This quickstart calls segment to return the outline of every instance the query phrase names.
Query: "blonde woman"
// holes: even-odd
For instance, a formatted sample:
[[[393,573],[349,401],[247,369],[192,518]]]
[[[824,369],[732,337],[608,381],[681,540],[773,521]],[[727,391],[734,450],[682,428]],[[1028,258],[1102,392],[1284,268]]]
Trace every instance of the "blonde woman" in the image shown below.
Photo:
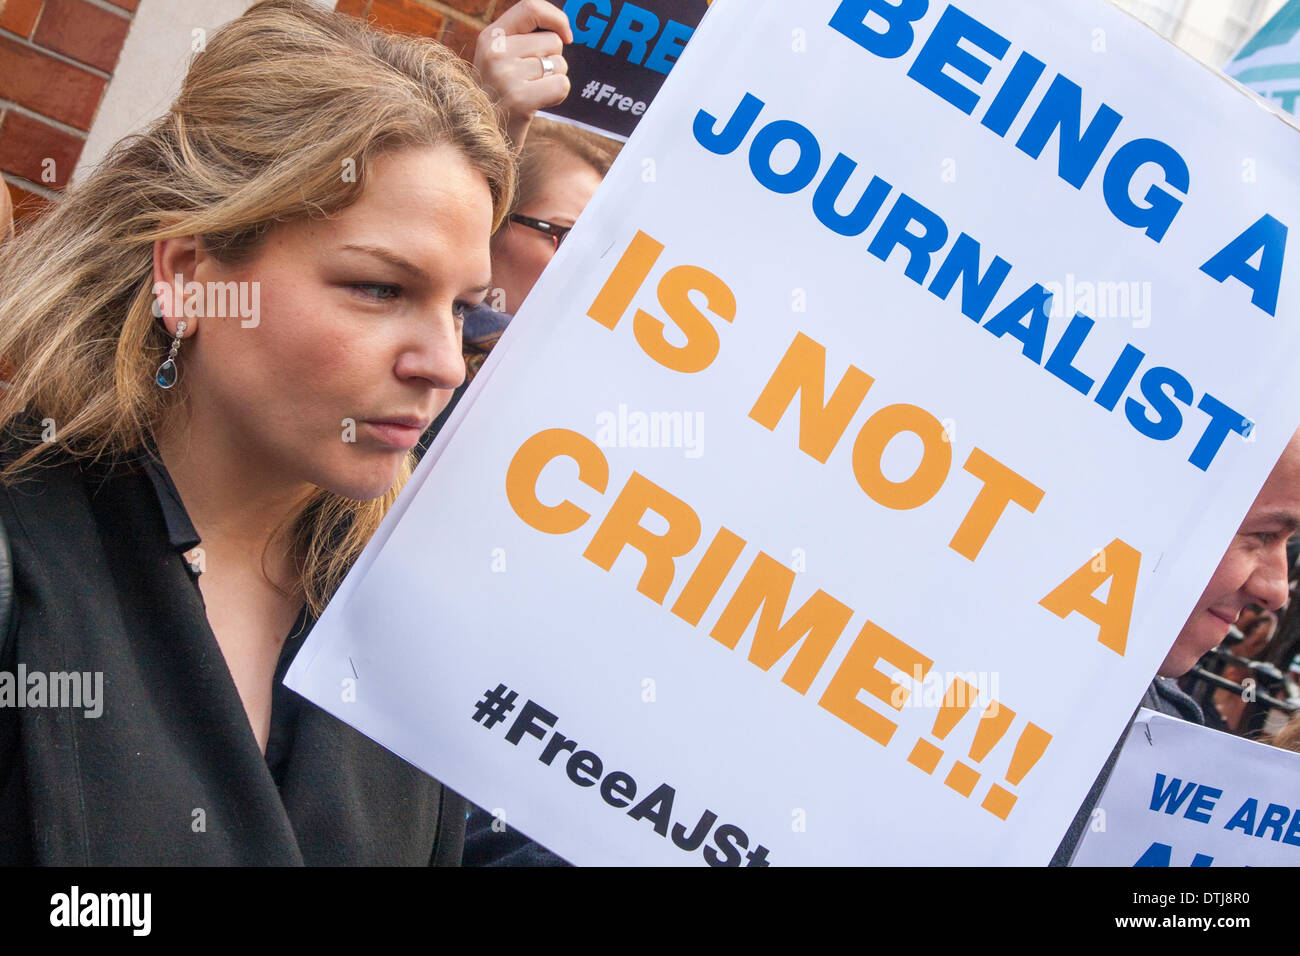
[[[432,42],[383,34],[303,0],[268,0],[215,34],[194,61],[172,111],[143,134],[125,141],[50,214],[0,249],[0,354],[14,369],[0,402],[7,443],[0,474],[0,516],[12,547],[14,594],[2,645],[0,715],[0,862],[56,864],[418,864],[459,861],[465,814],[460,798],[282,686],[280,679],[300,642],[409,475],[411,449],[463,379],[460,321],[490,288],[489,237],[509,206],[514,184],[512,156],[485,97],[453,54]],[[367,694],[363,667],[344,697]]]

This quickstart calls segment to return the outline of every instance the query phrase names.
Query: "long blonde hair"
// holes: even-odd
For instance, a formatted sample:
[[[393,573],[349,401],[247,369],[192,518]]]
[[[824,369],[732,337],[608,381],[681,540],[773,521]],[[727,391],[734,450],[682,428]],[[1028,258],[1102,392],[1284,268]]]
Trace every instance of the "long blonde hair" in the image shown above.
[[[372,30],[352,17],[326,11],[308,0],[265,0],[212,35],[189,69],[180,94],[167,115],[121,143],[46,216],[0,247],[0,355],[10,370],[8,387],[0,391],[0,429],[16,432],[30,410],[55,421],[61,451],[88,460],[135,455],[186,397],[158,389],[152,379],[169,346],[166,330],[154,319],[153,242],[181,236],[200,235],[208,252],[228,263],[251,259],[275,224],[334,214],[359,199],[368,163],[382,152],[408,146],[454,145],[489,183],[496,228],[509,208],[515,186],[515,163],[489,100],[459,57],[435,42]],[[393,488],[374,501],[353,501],[319,488],[294,521],[290,537],[301,566],[300,586],[311,609],[318,614],[408,478],[414,461],[409,455]],[[53,447],[38,440],[4,469],[0,479],[14,481]]]

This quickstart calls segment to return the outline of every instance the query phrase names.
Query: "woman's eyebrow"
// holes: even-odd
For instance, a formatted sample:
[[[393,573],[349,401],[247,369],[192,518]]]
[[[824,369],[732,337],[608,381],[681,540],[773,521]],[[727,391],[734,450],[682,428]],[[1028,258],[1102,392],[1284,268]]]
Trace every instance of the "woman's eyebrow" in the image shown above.
[[[358,252],[370,255],[383,261],[398,269],[423,280],[427,280],[428,276],[423,270],[391,250],[382,247],[350,243],[342,246],[341,250]]]
[[[429,276],[423,270],[396,253],[383,247],[352,243],[348,243],[340,247],[342,251],[353,251],[369,255],[379,259],[409,274],[422,281],[429,281]],[[466,291],[470,295],[486,294],[492,287],[490,279]]]

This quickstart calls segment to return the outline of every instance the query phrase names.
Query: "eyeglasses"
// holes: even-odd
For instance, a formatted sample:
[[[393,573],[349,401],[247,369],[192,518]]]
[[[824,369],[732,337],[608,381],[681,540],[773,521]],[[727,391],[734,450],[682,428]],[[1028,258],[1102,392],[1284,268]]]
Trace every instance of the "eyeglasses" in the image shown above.
[[[572,227],[557,224],[547,221],[519,214],[512,214],[508,217],[510,221],[546,234],[553,240],[555,249],[558,250],[561,243]]]

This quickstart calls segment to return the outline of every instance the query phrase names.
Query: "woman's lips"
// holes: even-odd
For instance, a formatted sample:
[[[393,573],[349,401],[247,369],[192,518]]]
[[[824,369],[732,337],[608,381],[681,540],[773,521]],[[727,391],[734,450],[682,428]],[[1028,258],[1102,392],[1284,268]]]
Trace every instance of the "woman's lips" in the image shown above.
[[[1235,624],[1236,619],[1238,615],[1234,614],[1229,618],[1226,612],[1213,608],[1209,608],[1208,611],[1227,626],[1231,626]]]
[[[387,421],[366,421],[362,422],[379,440],[383,444],[394,449],[409,450],[415,447],[425,429],[421,426]]]

